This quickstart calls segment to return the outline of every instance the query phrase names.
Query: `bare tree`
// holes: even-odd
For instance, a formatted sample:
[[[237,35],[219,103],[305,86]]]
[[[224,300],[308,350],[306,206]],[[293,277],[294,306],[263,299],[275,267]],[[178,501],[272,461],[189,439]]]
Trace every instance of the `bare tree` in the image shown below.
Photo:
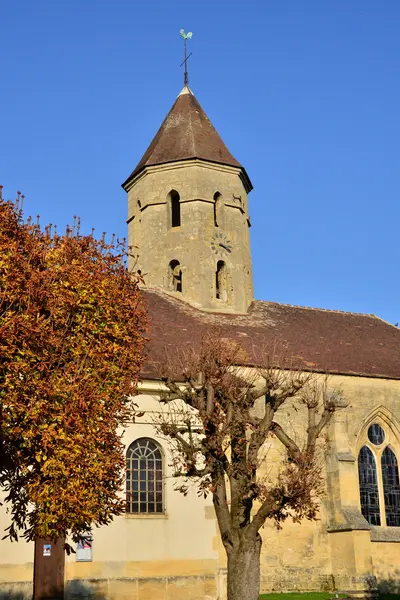
[[[254,368],[239,367],[243,362],[243,350],[237,345],[214,334],[203,339],[200,345],[168,358],[162,368],[162,376],[167,391],[161,395],[161,401],[169,404],[169,409],[160,414],[157,424],[159,432],[168,438],[171,445],[175,475],[185,482],[177,488],[186,495],[189,483],[196,480],[201,494],[211,493],[222,540],[227,556],[228,600],[258,600],[260,584],[260,556],[262,541],[259,531],[267,519],[273,519],[278,526],[289,517],[296,521],[316,518],[318,511],[318,499],[324,488],[319,440],[336,407],[337,393],[328,392],[326,377],[302,372],[294,368],[278,369],[272,355],[268,360],[265,354],[262,367]],[[304,411],[303,439],[290,435],[279,422],[278,410],[283,406],[292,406],[293,410]],[[284,458],[279,469],[273,473],[266,473],[265,441],[272,436],[278,439],[282,446]]]

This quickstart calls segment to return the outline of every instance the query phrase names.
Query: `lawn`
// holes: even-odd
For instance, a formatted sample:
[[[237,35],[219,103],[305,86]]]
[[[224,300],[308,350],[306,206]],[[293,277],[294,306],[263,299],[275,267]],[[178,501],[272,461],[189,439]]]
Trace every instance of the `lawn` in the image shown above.
[[[304,593],[298,592],[299,593],[293,592],[295,593],[272,593],[264,594],[260,595],[259,599],[262,600],[329,600],[334,599],[337,597],[342,598],[346,595],[327,592],[309,592]]]
[[[334,600],[337,598],[345,598],[348,597],[344,594],[339,594],[327,592],[304,592],[306,593],[298,592],[292,593],[273,593],[263,594],[259,596],[259,600]],[[400,600],[400,594],[392,594],[380,593],[378,596],[379,600]]]

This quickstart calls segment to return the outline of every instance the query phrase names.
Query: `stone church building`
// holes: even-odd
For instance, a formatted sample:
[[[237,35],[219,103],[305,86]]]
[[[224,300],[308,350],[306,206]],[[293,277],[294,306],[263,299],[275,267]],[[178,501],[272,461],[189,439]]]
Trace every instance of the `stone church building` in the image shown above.
[[[91,547],[83,544],[67,559],[66,572],[70,597],[146,600],[223,600],[226,586],[226,565],[211,499],[199,498],[194,488],[186,497],[174,490],[168,445],[154,433],[154,415],[161,410],[157,397],[161,385],[155,365],[171,348],[182,347],[199,339],[206,329],[216,325],[225,338],[238,341],[244,350],[278,344],[293,355],[304,370],[330,374],[333,385],[341,388],[349,407],[336,413],[329,429],[329,451],[326,457],[326,493],[322,499],[319,521],[296,524],[288,521],[280,531],[268,522],[261,531],[264,541],[261,562],[261,591],[321,590],[346,591],[362,597],[375,587],[394,590],[400,585],[400,489],[398,461],[400,457],[400,331],[377,316],[278,304],[273,302],[254,300],[250,246],[249,194],[253,187],[245,168],[232,156],[189,88],[185,85],[137,167],[122,185],[128,196],[128,241],[137,248],[136,267],[141,270],[146,282],[144,294],[151,322],[149,350],[137,401],[146,414],[124,431],[127,461],[126,488],[129,499],[126,512],[107,527],[94,529]],[[0,593],[23,592],[29,597],[33,564],[33,547],[23,542],[15,543],[0,541]],[[282,457],[271,440],[266,460],[278,462]],[[3,512],[0,523],[4,529],[9,517]]]

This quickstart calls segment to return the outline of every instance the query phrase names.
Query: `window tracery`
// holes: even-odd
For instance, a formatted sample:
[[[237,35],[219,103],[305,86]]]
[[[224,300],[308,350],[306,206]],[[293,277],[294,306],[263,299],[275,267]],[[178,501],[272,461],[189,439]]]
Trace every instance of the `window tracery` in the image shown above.
[[[372,452],[367,446],[363,446],[360,451],[359,456],[358,463],[359,479],[360,493],[361,511],[366,520],[373,525],[380,525],[380,509],[378,485],[377,472],[375,459]]]
[[[129,447],[126,454],[126,511],[129,513],[141,513],[145,514],[160,513],[164,513],[163,474],[163,459],[161,451],[157,443],[153,440],[149,438],[141,438],[134,441]]]
[[[375,422],[369,426],[364,444],[359,452],[358,465],[360,500],[362,514],[371,525],[382,525],[400,527],[400,483],[397,457],[394,451],[390,446],[391,434],[389,427],[383,428],[380,424]]]
[[[387,526],[391,526],[400,527],[400,488],[398,464],[397,459],[392,449],[387,446],[383,452],[381,460],[382,470],[382,479],[384,494],[384,501],[386,517],[386,522]]]

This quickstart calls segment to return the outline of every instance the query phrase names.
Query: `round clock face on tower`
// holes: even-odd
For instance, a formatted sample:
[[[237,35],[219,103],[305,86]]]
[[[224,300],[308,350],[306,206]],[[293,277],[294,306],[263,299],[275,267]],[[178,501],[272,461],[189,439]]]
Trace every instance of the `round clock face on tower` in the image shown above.
[[[232,251],[232,242],[228,239],[226,235],[222,233],[217,233],[212,237],[210,245],[213,252],[218,255],[229,255]]]

